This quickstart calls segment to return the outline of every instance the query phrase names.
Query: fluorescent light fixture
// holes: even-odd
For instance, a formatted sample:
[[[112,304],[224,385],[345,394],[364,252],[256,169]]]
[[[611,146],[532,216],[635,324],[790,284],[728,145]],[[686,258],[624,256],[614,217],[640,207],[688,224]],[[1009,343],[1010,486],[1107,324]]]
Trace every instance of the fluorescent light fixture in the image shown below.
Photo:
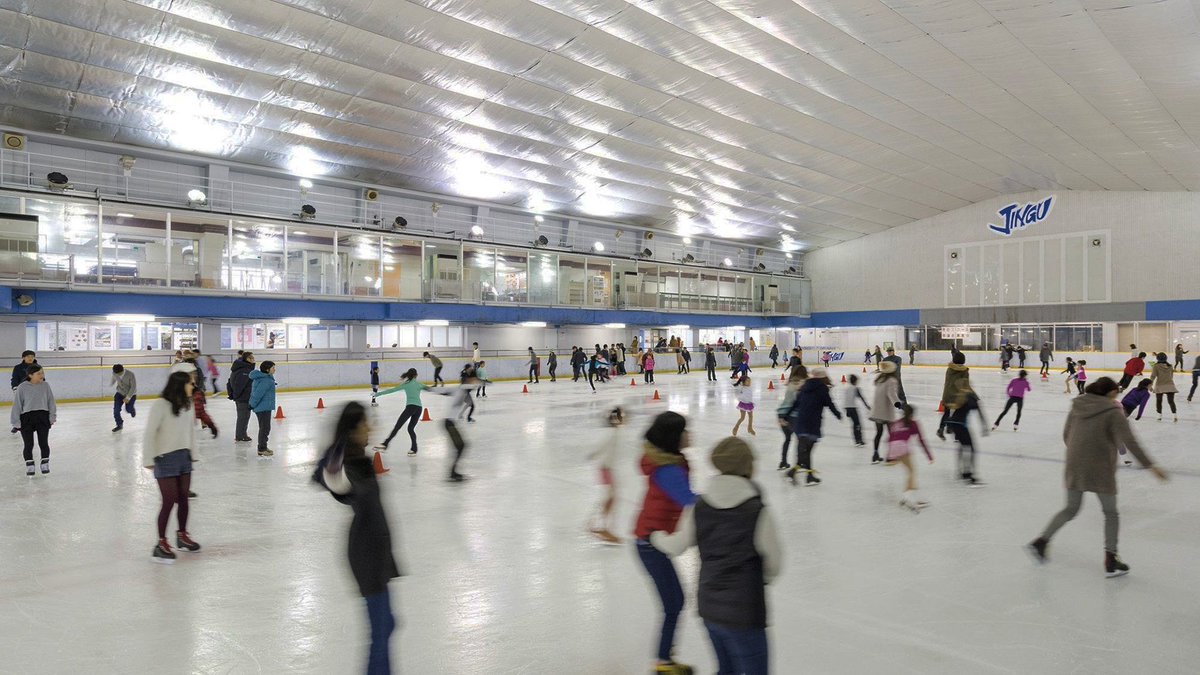
[[[120,218],[131,218],[135,217],[134,214],[122,212],[120,212],[115,215]]]
[[[320,174],[322,168],[318,158],[312,149],[304,146],[297,146],[290,151],[287,161],[288,170],[295,175],[306,178]]]
[[[602,325],[606,328],[615,329],[622,329],[626,327],[626,324],[622,323],[606,323]]]
[[[189,202],[202,203],[206,202],[206,194],[201,190],[197,189],[193,189],[187,192],[187,198]]]
[[[290,233],[293,235],[303,236],[308,234],[308,232],[300,230],[292,230]]]
[[[528,207],[534,211],[541,211],[545,210],[546,206],[544,194],[541,190],[535,189],[530,192],[528,200]]]
[[[301,178],[298,183],[301,189],[307,190],[308,189],[312,189],[313,185],[312,181],[306,178]]]
[[[541,215],[536,215],[534,219],[535,221],[539,223],[544,222],[545,218]]]
[[[746,326],[730,326],[725,329],[729,330],[740,331],[746,330]]]
[[[682,240],[684,244],[691,244],[693,240],[689,237],[684,237]]]
[[[471,233],[476,236],[482,236],[484,233],[483,227],[476,225],[471,228]]]
[[[793,254],[789,252],[786,252],[785,255],[786,258],[789,259],[789,260],[794,258]]]
[[[604,244],[598,241],[593,244],[593,249],[597,252],[603,252],[605,249]]]
[[[523,327],[540,328],[544,328],[547,326],[546,322],[536,321],[526,321],[519,324]]]
[[[280,320],[284,324],[307,325],[316,325],[320,323],[320,319],[312,317],[286,317]]]
[[[153,322],[157,319],[154,315],[140,314],[111,314],[106,317],[109,322],[124,323],[140,323]]]
[[[691,327],[688,325],[676,325],[669,328],[683,331],[681,330],[687,330]]]
[[[726,257],[727,258],[724,258],[723,262],[725,266],[730,266],[730,268],[733,264],[732,260],[730,258]]]
[[[449,326],[449,320],[433,319],[419,320],[417,325],[429,327],[434,326]]]

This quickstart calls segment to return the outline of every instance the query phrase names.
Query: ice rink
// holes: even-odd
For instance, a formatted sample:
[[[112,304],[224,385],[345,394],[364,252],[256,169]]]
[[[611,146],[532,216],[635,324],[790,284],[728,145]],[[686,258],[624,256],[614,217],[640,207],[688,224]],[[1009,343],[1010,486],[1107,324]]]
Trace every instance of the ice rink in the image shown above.
[[[1111,580],[1103,576],[1102,517],[1094,496],[1051,544],[1049,565],[1037,567],[1022,548],[1063,504],[1061,423],[1070,400],[1059,379],[1033,383],[1019,433],[1011,432],[1011,414],[999,432],[979,439],[981,490],[955,482],[954,444],[934,439],[943,368],[905,366],[902,375],[937,460],[920,466],[921,488],[933,505],[918,515],[901,509],[902,468],[870,465],[870,448],[854,449],[847,424],[826,417],[826,436],[813,455],[824,484],[815,488],[792,487],[775,471],[782,435],[774,421],[780,371],[756,370],[756,477],[783,530],[786,558],[782,575],[768,591],[774,673],[1195,673],[1200,660],[1200,462],[1197,458],[1200,404],[1181,403],[1180,422],[1157,422],[1151,408],[1134,430],[1173,480],[1162,486],[1145,470],[1120,469],[1121,552],[1132,574]],[[233,445],[233,405],[221,396],[208,401],[223,434],[201,444],[188,529],[204,548],[170,566],[150,564],[159,496],[150,472],[140,467],[142,416],[112,434],[111,404],[63,404],[51,435],[53,473],[26,479],[17,435],[6,439],[9,460],[0,476],[0,671],[7,673],[349,673],[361,670],[368,640],[365,609],[350,576],[344,552],[349,513],[308,479],[341,402],[368,394],[362,390],[280,394],[286,417],[272,432],[273,460],[258,460],[252,444]],[[693,485],[701,493],[713,472],[707,452],[736,420],[734,392],[724,377],[712,384],[697,370],[687,377],[661,373],[654,387],[619,378],[593,395],[584,383],[543,381],[522,395],[520,382],[495,383],[468,428],[464,485],[445,481],[448,444],[440,424],[420,423],[421,454],[408,459],[403,431],[385,458],[392,471],[380,480],[406,576],[391,585],[400,627],[392,641],[393,661],[405,673],[648,673],[661,613],[632,545],[604,546],[584,528],[601,492],[587,454],[601,438],[603,411],[618,402],[632,411],[625,464],[619,472],[621,535],[627,537],[644,487],[635,467],[641,435],[653,414],[669,408],[689,417]],[[688,601],[677,642],[677,660],[713,673],[715,663],[693,601],[697,562],[693,551],[679,561]],[[972,370],[988,416],[999,414],[1008,377],[995,370]],[[382,439],[405,402],[397,396],[381,399],[373,440]],[[446,416],[451,399],[424,395],[435,421]],[[860,367],[833,368],[837,379]],[[319,396],[330,409],[314,410]]]

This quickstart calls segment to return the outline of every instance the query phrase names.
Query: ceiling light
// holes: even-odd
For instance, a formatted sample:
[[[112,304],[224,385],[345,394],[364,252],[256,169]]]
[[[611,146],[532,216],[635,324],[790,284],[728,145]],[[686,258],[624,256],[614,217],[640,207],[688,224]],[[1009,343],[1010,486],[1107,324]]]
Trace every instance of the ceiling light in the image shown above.
[[[786,252],[785,255],[786,258],[790,260],[791,259],[794,257],[792,253],[788,252]]]
[[[688,325],[676,325],[669,328],[673,329],[678,330],[680,331],[687,330],[691,327]]]
[[[306,178],[321,174],[321,166],[314,152],[310,148],[303,146],[299,146],[292,149],[289,155],[287,162],[288,169],[294,175]]]
[[[545,218],[541,215],[536,215],[534,219],[535,221],[539,223],[544,222]]]
[[[308,232],[300,230],[294,230],[290,232],[290,233],[294,235],[303,236],[308,234]]]
[[[593,244],[593,249],[597,252],[603,252],[605,249],[604,244],[598,241]]]
[[[120,212],[115,215],[119,218],[131,218],[135,217],[134,214],[122,212]]]
[[[622,329],[626,327],[626,324],[622,323],[604,323],[603,327],[611,329]]]
[[[531,191],[528,200],[528,207],[534,211],[540,211],[545,210],[546,205],[544,195],[541,190],[536,189]]]
[[[449,326],[449,321],[440,319],[427,319],[425,320],[421,320],[416,323],[421,326],[432,327],[445,326]]]
[[[741,331],[746,330],[746,326],[730,326],[725,328],[727,329],[725,330],[737,331]]]
[[[480,225],[476,225],[471,227],[471,234],[477,236],[481,236],[484,234],[484,230]]]
[[[111,314],[106,317],[109,322],[124,323],[142,323],[153,322],[157,319],[154,315],[140,314]]]
[[[196,189],[192,189],[187,192],[187,199],[190,206],[200,206],[207,203],[207,196],[202,190]]]
[[[725,266],[731,267],[733,264],[732,260],[730,258],[726,257],[727,258],[724,258],[723,262]]]
[[[527,321],[519,323],[522,327],[539,328],[544,328],[547,326],[546,322],[536,321]]]
[[[283,324],[301,325],[316,325],[320,323],[320,319],[312,317],[286,317],[280,320]]]
[[[306,190],[311,189],[313,185],[312,181],[306,178],[303,178],[298,181],[299,186],[302,190]]]
[[[689,244],[689,246],[692,242],[692,239],[689,237],[684,237],[682,240],[684,244]]]

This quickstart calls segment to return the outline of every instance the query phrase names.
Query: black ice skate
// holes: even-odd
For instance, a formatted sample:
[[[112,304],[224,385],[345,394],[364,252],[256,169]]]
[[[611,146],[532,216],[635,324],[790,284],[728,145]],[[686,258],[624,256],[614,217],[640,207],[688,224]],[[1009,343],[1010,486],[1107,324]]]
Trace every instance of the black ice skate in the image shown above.
[[[1106,552],[1105,563],[1106,577],[1111,578],[1126,575],[1130,570],[1129,566],[1123,563],[1117,554],[1112,552]]]
[[[1049,561],[1046,553],[1048,541],[1040,537],[1027,544],[1026,548],[1037,563],[1044,564]]]
[[[177,548],[190,552],[195,552],[200,550],[200,545],[191,539],[186,531],[177,531],[177,538],[176,540]]]
[[[177,555],[171,549],[167,540],[164,538],[159,540],[159,542],[152,553],[152,561],[156,563],[167,564],[174,564]]]

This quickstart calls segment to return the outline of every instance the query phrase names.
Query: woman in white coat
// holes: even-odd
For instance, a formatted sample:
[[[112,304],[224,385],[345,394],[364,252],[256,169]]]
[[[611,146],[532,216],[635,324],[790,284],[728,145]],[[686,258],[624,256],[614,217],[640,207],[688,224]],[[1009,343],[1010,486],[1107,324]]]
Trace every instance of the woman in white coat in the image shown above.
[[[875,382],[871,415],[869,419],[875,423],[876,429],[873,445],[872,465],[884,462],[878,451],[884,431],[888,424],[897,418],[897,407],[900,403],[899,390],[899,379],[896,374],[896,365],[891,362],[885,361],[880,363],[880,373]]]

